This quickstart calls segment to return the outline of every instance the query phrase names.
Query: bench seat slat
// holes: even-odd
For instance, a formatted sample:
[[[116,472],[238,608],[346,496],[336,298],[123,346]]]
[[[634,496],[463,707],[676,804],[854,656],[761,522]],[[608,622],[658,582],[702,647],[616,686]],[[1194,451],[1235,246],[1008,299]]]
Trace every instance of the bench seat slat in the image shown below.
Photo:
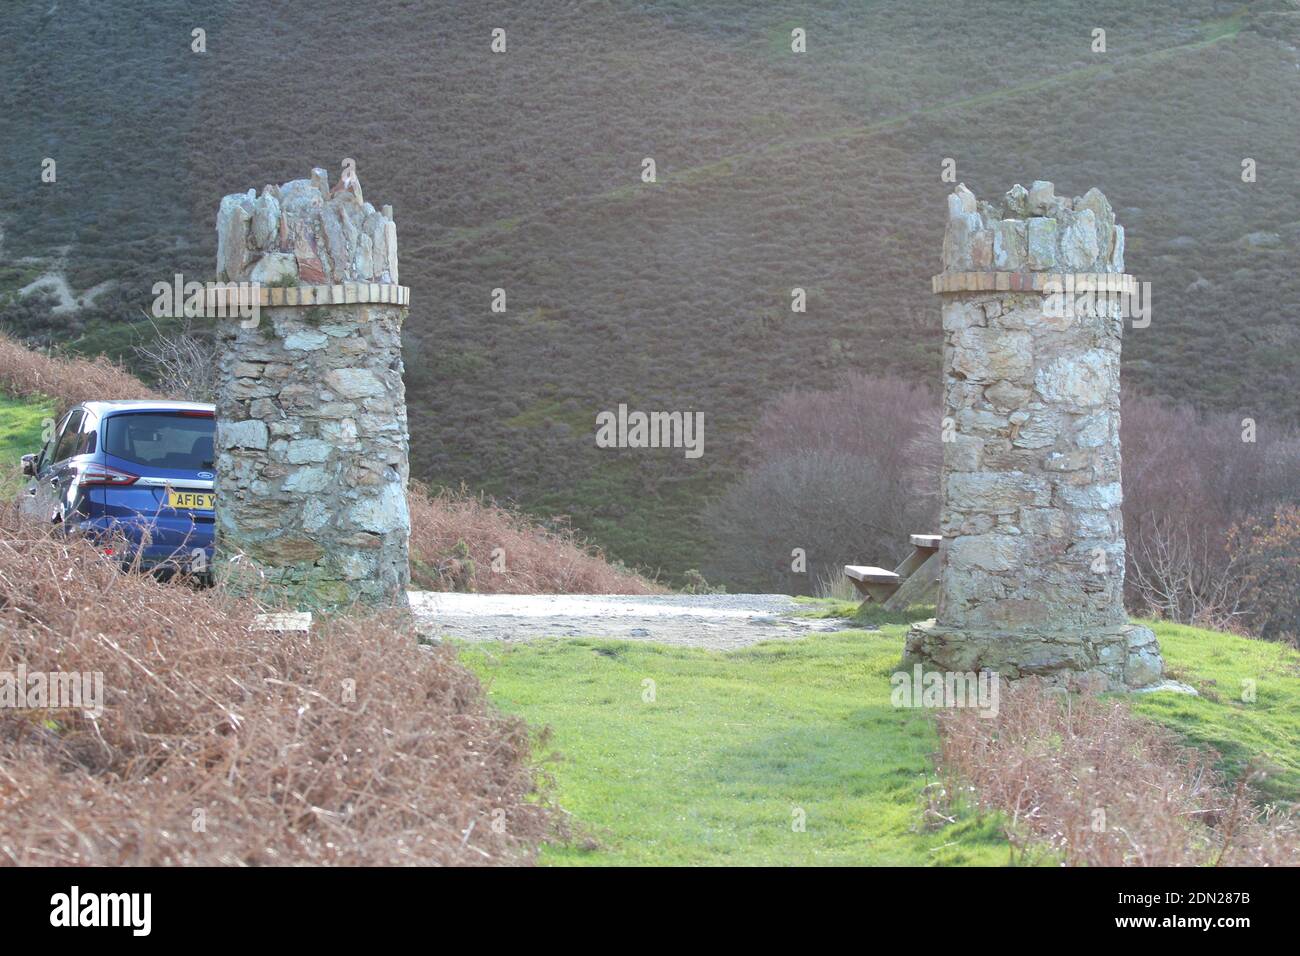
[[[900,576],[893,571],[871,566],[863,566],[845,565],[844,574],[851,579],[867,583],[890,584],[896,584],[900,582]]]

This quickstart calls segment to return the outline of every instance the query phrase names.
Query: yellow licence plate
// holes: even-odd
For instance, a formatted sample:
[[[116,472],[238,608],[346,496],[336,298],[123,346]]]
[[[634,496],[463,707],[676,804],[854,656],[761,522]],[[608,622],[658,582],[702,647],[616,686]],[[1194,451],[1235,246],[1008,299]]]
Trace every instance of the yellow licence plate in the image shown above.
[[[215,493],[209,492],[196,492],[172,490],[168,490],[168,504],[172,509],[181,510],[215,510]]]

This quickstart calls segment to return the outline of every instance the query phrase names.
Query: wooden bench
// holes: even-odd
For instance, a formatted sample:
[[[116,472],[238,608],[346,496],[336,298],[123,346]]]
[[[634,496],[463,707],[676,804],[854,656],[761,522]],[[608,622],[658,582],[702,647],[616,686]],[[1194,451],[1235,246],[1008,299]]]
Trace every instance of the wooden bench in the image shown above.
[[[894,571],[871,566],[845,565],[844,573],[864,597],[864,602],[874,600],[888,610],[902,610],[909,606],[928,600],[937,594],[939,570],[941,535],[915,534],[908,537],[913,550]]]
[[[872,566],[845,565],[843,570],[845,575],[863,595],[884,604],[898,589],[902,581],[898,573]]]

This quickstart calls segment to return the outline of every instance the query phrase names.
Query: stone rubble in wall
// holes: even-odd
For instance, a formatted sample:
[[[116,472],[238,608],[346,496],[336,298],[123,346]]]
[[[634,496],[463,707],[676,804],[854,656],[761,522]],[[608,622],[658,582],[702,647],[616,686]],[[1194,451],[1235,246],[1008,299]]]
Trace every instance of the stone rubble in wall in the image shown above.
[[[381,601],[406,585],[409,520],[405,493],[408,477],[408,436],[400,351],[400,308],[383,305],[330,306],[323,322],[311,309],[278,308],[263,310],[262,320],[274,334],[231,324],[219,361],[217,460],[220,536],[225,544],[250,556],[277,584],[306,585],[327,598],[344,601],[353,597]]]
[[[1056,196],[1053,183],[1036,180],[1029,190],[1018,184],[1006,193],[1000,205],[978,200],[963,183],[948,197],[949,216],[943,244],[942,263],[945,272],[995,271],[999,272],[1124,273],[1124,228],[1116,223],[1114,213],[1106,197],[1095,187],[1074,200]]]

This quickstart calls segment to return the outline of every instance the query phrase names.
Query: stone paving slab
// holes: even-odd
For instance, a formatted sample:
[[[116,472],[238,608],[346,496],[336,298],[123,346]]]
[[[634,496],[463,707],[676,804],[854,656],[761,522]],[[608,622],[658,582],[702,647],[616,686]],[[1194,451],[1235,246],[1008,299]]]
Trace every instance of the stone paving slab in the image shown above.
[[[796,617],[809,609],[787,595],[763,594],[692,595],[517,595],[411,591],[408,596],[420,631],[431,637],[448,637],[469,641],[529,641],[547,638],[597,637],[729,650],[765,641],[797,639],[811,633],[846,629],[845,620]]]

